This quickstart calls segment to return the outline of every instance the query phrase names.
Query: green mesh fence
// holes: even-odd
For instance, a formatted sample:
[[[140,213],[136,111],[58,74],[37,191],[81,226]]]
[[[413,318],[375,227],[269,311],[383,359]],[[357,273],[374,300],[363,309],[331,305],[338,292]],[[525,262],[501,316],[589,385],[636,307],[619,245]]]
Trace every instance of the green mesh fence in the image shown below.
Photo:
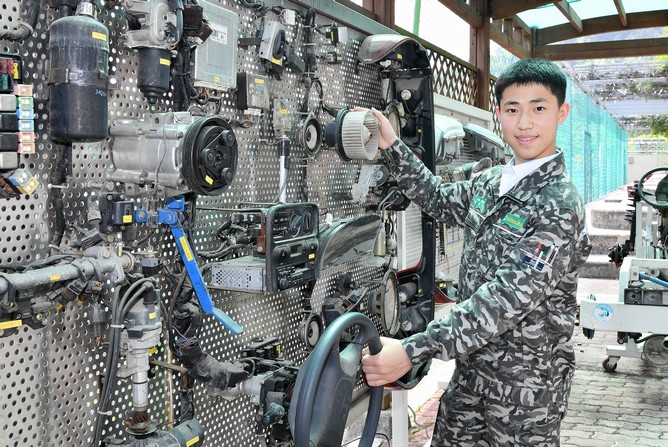
[[[559,128],[557,134],[557,144],[564,152],[568,171],[582,196],[587,203],[595,200],[618,188],[626,183],[627,175],[627,135],[607,111],[597,104],[569,80],[566,101],[572,105],[569,117]]]

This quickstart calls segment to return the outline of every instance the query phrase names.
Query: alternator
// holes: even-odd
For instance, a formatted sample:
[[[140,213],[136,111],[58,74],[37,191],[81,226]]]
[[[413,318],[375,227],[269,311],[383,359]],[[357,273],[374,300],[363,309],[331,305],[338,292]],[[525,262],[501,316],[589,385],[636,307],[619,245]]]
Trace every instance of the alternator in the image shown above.
[[[154,185],[158,194],[167,197],[192,191],[202,195],[220,195],[232,181],[236,171],[238,155],[238,148],[235,134],[226,120],[220,116],[196,117],[187,112],[170,112],[150,115],[145,121],[129,120],[120,120],[110,128],[110,134],[113,138],[112,149],[112,158],[116,170],[112,173],[112,180],[126,183],[142,185]]]

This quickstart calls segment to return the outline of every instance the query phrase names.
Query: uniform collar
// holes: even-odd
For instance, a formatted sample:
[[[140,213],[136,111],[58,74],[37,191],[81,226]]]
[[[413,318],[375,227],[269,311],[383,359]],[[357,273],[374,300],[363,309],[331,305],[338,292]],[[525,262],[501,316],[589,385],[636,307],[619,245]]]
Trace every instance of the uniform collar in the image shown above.
[[[518,165],[515,164],[515,158],[511,159],[503,168],[500,184],[499,195],[503,195],[510,191],[514,185],[520,182],[525,177],[530,174],[544,164],[557,157],[557,152],[555,154],[540,158],[527,161]]]
[[[559,151],[555,157],[543,164],[535,170],[523,178],[505,194],[515,201],[523,203],[527,202],[531,198],[550,182],[553,179],[563,174],[565,170],[565,165],[563,152]]]

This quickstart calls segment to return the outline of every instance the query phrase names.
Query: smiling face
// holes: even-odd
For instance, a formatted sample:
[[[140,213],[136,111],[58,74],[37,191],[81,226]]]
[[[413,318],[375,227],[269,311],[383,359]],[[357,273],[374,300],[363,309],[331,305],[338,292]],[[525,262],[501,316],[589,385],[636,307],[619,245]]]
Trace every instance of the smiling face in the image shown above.
[[[552,155],[556,153],[556,138],[557,126],[565,121],[570,108],[568,103],[559,104],[556,96],[547,88],[541,84],[533,83],[529,84],[514,84],[505,88],[496,111],[501,123],[504,139],[514,151],[516,165],[532,160]]]

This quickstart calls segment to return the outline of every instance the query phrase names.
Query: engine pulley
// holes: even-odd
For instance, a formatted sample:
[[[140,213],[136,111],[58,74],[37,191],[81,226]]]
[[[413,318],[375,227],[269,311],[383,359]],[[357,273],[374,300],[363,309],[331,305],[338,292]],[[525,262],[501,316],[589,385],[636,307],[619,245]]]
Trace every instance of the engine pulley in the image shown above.
[[[220,117],[208,117],[197,120],[188,130],[183,141],[183,171],[184,177],[193,191],[199,194],[208,195],[218,195],[231,183],[235,176],[238,154],[238,147],[236,137],[229,124]]]

